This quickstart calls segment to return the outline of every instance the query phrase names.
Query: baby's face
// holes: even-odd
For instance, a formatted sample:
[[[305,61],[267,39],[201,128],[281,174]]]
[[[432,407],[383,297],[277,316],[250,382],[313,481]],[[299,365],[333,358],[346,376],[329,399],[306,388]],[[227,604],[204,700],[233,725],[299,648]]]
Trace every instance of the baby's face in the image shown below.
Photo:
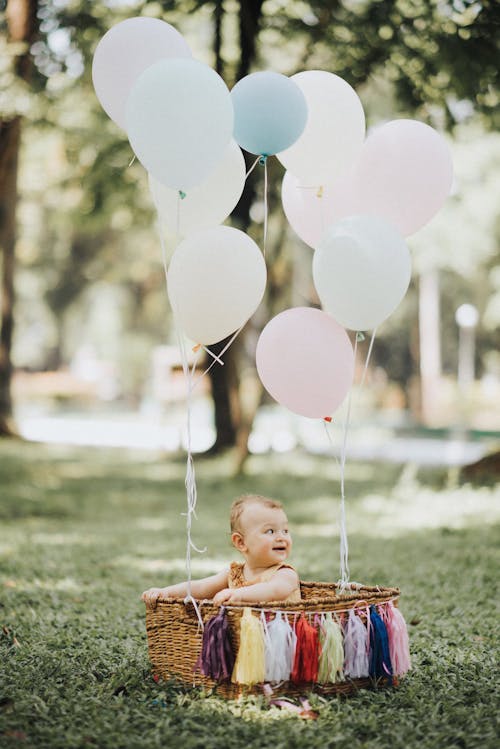
[[[240,518],[240,533],[243,538],[246,549],[244,553],[250,563],[260,567],[269,567],[285,561],[291,552],[292,544],[292,539],[289,532],[287,516],[282,509],[266,507],[257,503],[249,503],[244,509]]]

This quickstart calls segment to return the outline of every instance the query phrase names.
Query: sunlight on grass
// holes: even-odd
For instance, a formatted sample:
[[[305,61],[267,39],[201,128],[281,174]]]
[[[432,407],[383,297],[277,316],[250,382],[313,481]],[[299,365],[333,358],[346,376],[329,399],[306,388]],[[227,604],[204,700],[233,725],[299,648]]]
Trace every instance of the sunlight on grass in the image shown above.
[[[418,493],[408,496],[369,494],[362,499],[359,505],[362,515],[357,512],[349,523],[353,532],[373,533],[380,536],[389,537],[405,534],[410,530],[417,531],[426,528],[438,529],[446,527],[456,529],[490,524],[500,521],[500,506],[495,491],[486,489],[472,491],[467,487],[437,492],[420,487]]]
[[[67,545],[77,545],[84,546],[93,544],[96,539],[80,534],[82,533],[46,533],[40,532],[33,534],[30,538],[30,542],[34,544],[58,546]]]
[[[42,580],[37,578],[31,579],[11,579],[4,581],[4,587],[26,592],[37,590],[68,592],[81,592],[92,587],[77,581],[70,577],[66,577],[57,580],[51,579]]]
[[[184,575],[186,571],[186,562],[185,558],[157,559],[142,559],[132,556],[124,555],[111,560],[110,564],[115,567],[131,568],[146,572],[177,573]],[[216,573],[229,564],[227,559],[200,556],[192,558],[191,562],[192,574],[197,575],[201,574],[208,575]]]

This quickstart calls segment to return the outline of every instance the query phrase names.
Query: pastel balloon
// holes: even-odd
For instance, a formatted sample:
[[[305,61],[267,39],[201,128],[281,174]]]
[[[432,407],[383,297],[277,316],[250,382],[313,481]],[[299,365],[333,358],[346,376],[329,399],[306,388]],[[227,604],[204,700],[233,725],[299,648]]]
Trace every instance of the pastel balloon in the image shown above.
[[[162,184],[175,189],[185,191],[207,179],[224,155],[232,136],[234,114],[230,94],[222,78],[208,66],[195,60],[174,59],[157,62],[141,74],[134,85],[127,101],[127,131],[132,148],[143,165]]]
[[[342,191],[339,187],[334,189],[330,186],[313,187],[303,184],[303,180],[286,171],[282,183],[282,203],[285,214],[292,228],[303,241],[311,247],[316,247],[325,231],[330,225],[341,217],[343,203],[341,199]]]
[[[348,328],[361,331],[375,328],[389,316],[399,304],[407,291],[411,276],[411,262],[409,250],[401,234],[390,224],[380,217],[360,215],[346,218],[330,227],[323,237],[313,256],[313,280],[324,310],[342,325]]]
[[[181,198],[178,191],[164,186],[149,174],[149,184],[153,199],[161,222],[172,231],[181,236],[186,236],[195,231],[220,224],[228,217],[240,199],[245,184],[246,168],[242,152],[235,142],[231,141],[224,154],[220,163],[210,174],[206,180],[192,188]]]
[[[260,304],[265,289],[267,273],[264,259],[258,246],[249,236],[239,230],[224,226],[218,226],[191,234],[181,242],[173,254],[167,274],[168,294],[177,323],[190,339],[198,343],[208,345],[223,339],[240,328],[251,316]]]
[[[122,128],[126,129],[126,101],[133,85],[142,72],[154,63],[164,58],[191,58],[191,52],[182,35],[171,25],[158,19],[145,17],[133,17],[116,24],[105,33],[96,47],[92,65],[92,78],[97,97],[106,113]]]
[[[412,234],[427,223],[438,211],[450,193],[453,176],[453,167],[450,151],[444,138],[435,130],[426,124],[412,120],[402,119],[389,122],[375,129],[367,138],[354,172],[353,205],[358,212],[377,214],[392,222],[405,237]]]
[[[303,131],[307,120],[307,106],[305,98],[301,90],[290,78],[275,72],[264,71],[250,74],[239,81],[234,87],[231,92],[235,115],[234,138],[244,149],[254,154],[271,155],[292,145],[299,137]]]
[[[305,185],[316,186],[329,184],[349,169],[360,152],[365,136],[365,118],[362,105],[355,91],[345,80],[334,74],[324,71],[313,70],[296,74],[290,78],[302,91],[306,99],[308,111],[307,123],[301,136],[291,147],[278,154],[278,158],[289,171],[301,179]]]
[[[259,338],[256,351],[256,363],[259,376],[265,388],[274,399],[295,413],[313,418],[323,418],[331,415],[339,406],[349,390],[353,380],[354,358],[352,345],[346,332],[339,324],[323,311],[313,308],[299,307],[284,311],[270,320],[263,330]]]

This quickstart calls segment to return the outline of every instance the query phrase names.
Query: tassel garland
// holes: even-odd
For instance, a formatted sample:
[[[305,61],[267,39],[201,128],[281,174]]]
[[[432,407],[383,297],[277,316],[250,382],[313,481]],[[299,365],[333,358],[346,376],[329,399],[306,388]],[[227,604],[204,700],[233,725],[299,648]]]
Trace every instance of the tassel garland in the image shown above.
[[[344,677],[343,667],[344,661],[344,650],[341,627],[337,621],[333,619],[332,613],[328,612],[322,619],[320,627],[320,640],[321,652],[317,679],[319,683],[323,683],[343,681]]]
[[[389,641],[389,652],[394,676],[403,676],[411,667],[411,661],[409,647],[409,638],[406,623],[402,614],[391,600],[382,610],[382,617],[386,627]]]
[[[260,618],[253,614],[251,607],[244,607],[240,622],[240,643],[236,660],[232,649],[229,628],[229,621],[224,607],[205,624],[201,651],[197,664],[202,674],[216,681],[230,680],[234,683],[250,685],[265,682],[275,684],[290,681],[296,684],[315,682],[325,684],[369,677],[377,679],[385,678],[390,685],[394,677],[404,675],[411,667],[408,632],[403,616],[391,600],[382,604],[366,606],[366,623],[357,612],[361,602],[347,612],[347,620],[342,628],[336,615],[332,612],[316,613],[313,626],[303,612],[291,628],[287,614],[274,610],[274,617],[267,620],[262,610]]]
[[[295,633],[289,623],[287,617],[283,617],[281,612],[277,611],[274,619],[268,623],[264,624],[265,640],[265,681],[275,683],[283,681],[288,681],[293,667],[297,638]]]
[[[390,658],[388,635],[386,627],[382,619],[373,604],[370,608],[370,652],[369,673],[373,678],[384,677],[388,677],[390,685],[392,683],[392,666]]]
[[[318,660],[320,652],[318,633],[315,627],[311,625],[302,613],[295,627],[295,631],[297,638],[294,664],[291,676],[291,681],[295,683],[309,682],[313,682],[317,680],[318,670]]]
[[[202,674],[214,680],[218,681],[227,680],[231,675],[234,665],[235,658],[231,645],[229,634],[229,624],[224,606],[222,607],[218,615],[215,616],[206,623],[203,634],[202,649],[197,665],[200,669]]]
[[[353,678],[366,678],[369,674],[369,651],[368,628],[364,625],[359,616],[358,617],[352,608],[349,613],[345,630],[344,651],[345,649],[344,671],[346,676]]]
[[[232,683],[237,683],[250,685],[265,681],[265,655],[263,626],[259,618],[253,615],[250,608],[245,607],[240,622],[240,645],[231,679]]]

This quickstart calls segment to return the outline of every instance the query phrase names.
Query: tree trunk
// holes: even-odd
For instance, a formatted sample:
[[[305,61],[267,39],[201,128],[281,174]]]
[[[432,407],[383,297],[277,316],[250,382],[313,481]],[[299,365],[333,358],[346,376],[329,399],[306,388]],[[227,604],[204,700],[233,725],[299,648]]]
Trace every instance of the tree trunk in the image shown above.
[[[216,440],[209,453],[214,454],[236,445],[238,441],[238,434],[241,427],[241,410],[238,390],[237,341],[224,353],[224,367],[217,364],[209,371],[215,415]],[[256,56],[257,40],[263,0],[240,0],[239,25],[240,47],[240,59],[237,76],[238,80],[248,74]],[[244,192],[232,216],[239,229],[245,232],[250,223],[250,208],[255,196],[255,183],[251,178],[255,176],[252,174],[246,183]],[[223,75],[223,62],[220,57],[221,42],[220,33],[222,18],[217,14],[216,18],[214,48],[217,70]],[[217,356],[226,344],[227,340],[210,347]],[[247,165],[255,159],[245,154]],[[218,13],[223,11],[221,2]]]
[[[0,245],[2,252],[0,341],[0,436],[12,435],[15,431],[12,422],[11,378],[12,372],[11,351],[14,321],[13,315],[14,301],[14,266],[16,229],[17,180],[18,158],[20,135],[20,119],[16,118],[8,122],[0,122]]]
[[[11,351],[14,326],[14,278],[16,231],[17,181],[19,154],[21,135],[21,121],[18,116],[10,120],[0,120],[0,248],[2,255],[0,339],[0,437],[15,434],[12,418],[12,405],[11,390],[12,368]],[[37,21],[36,17],[38,4],[36,0],[8,0],[5,12],[7,27],[8,41],[15,43],[26,43],[28,49],[16,58],[15,73],[25,81],[29,80],[31,68],[31,59],[29,48],[34,40],[37,32]]]

